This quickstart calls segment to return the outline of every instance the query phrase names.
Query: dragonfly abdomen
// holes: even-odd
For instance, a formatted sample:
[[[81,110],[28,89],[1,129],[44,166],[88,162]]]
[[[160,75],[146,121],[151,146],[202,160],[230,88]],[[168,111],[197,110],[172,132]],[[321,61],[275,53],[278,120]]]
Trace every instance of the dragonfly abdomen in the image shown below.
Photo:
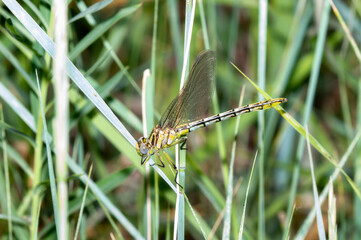
[[[274,98],[276,99],[272,99],[252,104],[247,105],[237,108],[212,116],[199,120],[178,126],[177,128],[177,132],[183,133],[179,135],[185,135],[189,132],[191,132],[199,129],[200,128],[205,127],[214,123],[218,122],[234,117],[238,116],[245,113],[262,110],[268,109],[275,106],[287,101],[287,99],[285,98]]]

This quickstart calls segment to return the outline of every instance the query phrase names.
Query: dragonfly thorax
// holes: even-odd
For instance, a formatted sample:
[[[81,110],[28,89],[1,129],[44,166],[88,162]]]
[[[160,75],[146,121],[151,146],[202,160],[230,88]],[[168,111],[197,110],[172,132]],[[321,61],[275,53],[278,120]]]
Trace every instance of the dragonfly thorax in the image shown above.
[[[162,129],[158,126],[156,126],[152,131],[148,138],[144,137],[139,138],[136,145],[136,149],[138,154],[143,157],[149,157],[161,149],[167,148],[173,146],[179,142],[184,137],[182,134],[186,135],[187,131],[183,132],[182,128],[180,131],[168,128],[164,129]]]

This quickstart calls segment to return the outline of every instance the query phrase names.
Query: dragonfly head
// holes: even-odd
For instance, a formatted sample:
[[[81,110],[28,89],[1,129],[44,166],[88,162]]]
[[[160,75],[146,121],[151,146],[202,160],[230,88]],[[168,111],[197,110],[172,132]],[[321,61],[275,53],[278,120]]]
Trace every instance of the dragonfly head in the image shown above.
[[[149,147],[150,146],[148,138],[142,137],[140,138],[139,139],[136,144],[136,149],[138,154],[143,157],[150,155],[151,155]]]

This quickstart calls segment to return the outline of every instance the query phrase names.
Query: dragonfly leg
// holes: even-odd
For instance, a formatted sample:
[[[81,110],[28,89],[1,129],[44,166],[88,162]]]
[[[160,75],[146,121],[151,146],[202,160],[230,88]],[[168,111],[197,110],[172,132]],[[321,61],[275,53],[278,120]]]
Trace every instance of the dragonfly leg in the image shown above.
[[[158,167],[165,168],[165,165],[161,158],[160,154],[158,153],[160,152],[156,152],[157,155],[159,160],[161,163],[162,164],[155,163],[149,166],[152,166],[157,165]]]
[[[165,150],[163,148],[163,153],[167,160],[172,166],[174,170],[177,170],[177,168],[175,164],[174,163],[171,158]]]
[[[182,138],[185,139],[181,142],[180,143],[180,149],[183,150],[187,150],[187,148],[183,146],[185,145],[187,141],[187,137]]]
[[[178,172],[180,171],[176,170],[175,179],[174,180],[177,185],[182,189],[183,189],[183,186],[178,183],[177,180]]]
[[[166,152],[167,151],[163,150],[163,153],[166,157],[168,161],[173,167],[176,172],[174,181],[175,181],[176,184],[182,189],[183,189],[183,185],[182,187],[177,181],[177,178],[179,171],[178,169],[170,157]],[[186,142],[186,139],[185,140]]]
[[[163,161],[162,160],[161,156],[159,152],[156,152],[159,160],[161,163],[161,165],[159,164],[156,165],[162,168],[165,168],[165,165]]]
[[[147,156],[142,156],[141,161],[141,165],[143,165],[149,160],[150,156],[149,155]]]
[[[174,146],[178,144],[180,144],[180,148],[181,150],[185,150],[187,149],[183,146],[186,144],[187,138],[188,137],[183,137],[181,138],[177,140],[176,140],[169,145],[167,145],[167,148]]]

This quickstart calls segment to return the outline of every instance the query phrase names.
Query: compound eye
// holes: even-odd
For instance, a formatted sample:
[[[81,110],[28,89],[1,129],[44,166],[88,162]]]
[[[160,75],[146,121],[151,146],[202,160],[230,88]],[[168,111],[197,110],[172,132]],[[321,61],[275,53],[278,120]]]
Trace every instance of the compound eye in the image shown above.
[[[148,149],[145,143],[141,143],[140,146],[139,150],[142,155],[146,155],[148,153]]]

